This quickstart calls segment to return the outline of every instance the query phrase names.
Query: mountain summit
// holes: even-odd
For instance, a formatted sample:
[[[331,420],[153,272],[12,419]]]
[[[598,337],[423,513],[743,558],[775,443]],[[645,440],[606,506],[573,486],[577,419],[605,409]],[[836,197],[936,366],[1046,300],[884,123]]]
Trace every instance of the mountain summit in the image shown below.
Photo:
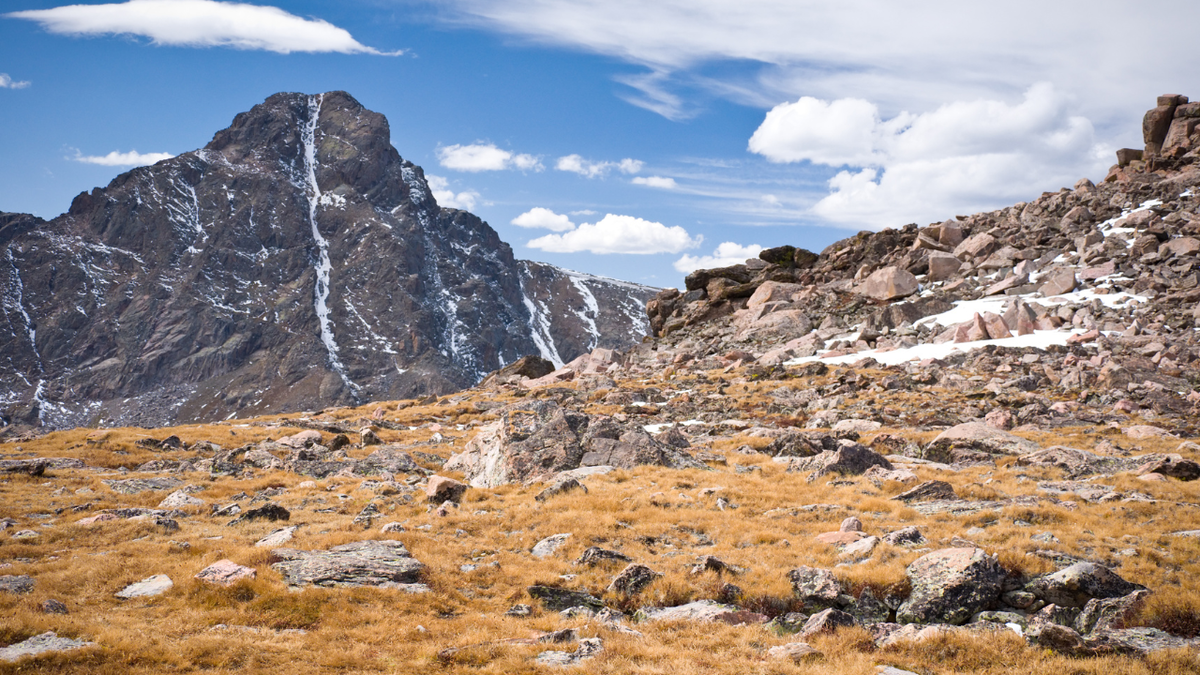
[[[7,422],[65,426],[92,424],[160,424],[444,393],[474,384],[489,372],[533,353],[559,365],[595,348],[627,346],[649,331],[643,304],[658,290],[517,259],[493,229],[471,213],[437,206],[421,168],[403,159],[391,144],[387,120],[342,91],[316,95],[280,93],[240,115],[202,149],[122,174],[105,187],[78,195],[67,213],[48,222],[26,214],[0,213],[0,290],[5,321],[0,327],[0,412]]]

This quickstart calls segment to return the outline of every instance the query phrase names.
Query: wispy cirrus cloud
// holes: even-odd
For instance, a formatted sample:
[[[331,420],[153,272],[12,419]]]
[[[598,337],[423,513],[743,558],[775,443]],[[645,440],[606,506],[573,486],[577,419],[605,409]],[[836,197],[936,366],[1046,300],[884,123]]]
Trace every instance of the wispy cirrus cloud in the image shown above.
[[[614,169],[626,174],[635,174],[640,172],[644,165],[642,161],[631,158],[625,158],[617,162],[609,161],[594,161],[586,159],[577,153],[558,158],[555,166],[556,170],[578,174],[590,178],[602,177]]]
[[[105,155],[95,156],[82,155],[78,150],[70,159],[78,162],[98,165],[119,167],[126,166],[141,166],[150,165],[166,159],[174,158],[171,153],[138,153],[135,149],[128,152],[113,151]]]
[[[134,35],[147,38],[157,45],[196,47],[228,47],[247,50],[263,50],[285,54],[293,52],[398,55],[403,51],[384,52],[360,43],[346,30],[320,19],[299,17],[276,7],[210,0],[130,0],[122,3],[68,5],[47,9],[10,12],[5,17],[34,21],[51,33],[77,36]]]

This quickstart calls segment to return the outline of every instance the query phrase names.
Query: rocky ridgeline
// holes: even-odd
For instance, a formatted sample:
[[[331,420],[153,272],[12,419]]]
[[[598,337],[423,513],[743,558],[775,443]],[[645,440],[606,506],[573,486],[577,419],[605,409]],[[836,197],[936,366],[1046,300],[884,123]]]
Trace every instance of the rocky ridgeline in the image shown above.
[[[86,425],[161,425],[445,393],[473,385],[490,371],[533,353],[559,365],[593,349],[628,346],[647,333],[643,305],[656,289],[517,259],[489,225],[467,212],[438,206],[421,170],[392,148],[388,121],[342,91],[320,95],[277,94],[237,118],[204,148],[117,176],[108,186],[77,196],[68,212],[47,222],[27,214],[0,214],[0,424],[52,428]]]

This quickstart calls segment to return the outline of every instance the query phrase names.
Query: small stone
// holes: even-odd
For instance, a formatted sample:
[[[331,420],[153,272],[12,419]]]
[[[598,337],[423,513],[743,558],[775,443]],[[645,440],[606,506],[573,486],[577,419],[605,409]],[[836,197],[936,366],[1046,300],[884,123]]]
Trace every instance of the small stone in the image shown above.
[[[35,583],[32,577],[25,575],[2,575],[0,578],[0,591],[15,594],[24,594],[33,590]]]
[[[159,503],[157,508],[162,509],[167,509],[189,507],[202,507],[206,505],[204,501],[194,497],[181,489],[170,494]]]
[[[891,499],[905,502],[913,501],[956,500],[957,496],[952,486],[948,482],[935,480],[923,483]]]
[[[844,519],[839,528],[839,532],[863,532],[863,523],[856,517],[852,516]]]
[[[616,551],[594,547],[588,547],[583,553],[574,563],[580,565],[594,566],[601,563],[614,562],[632,562],[630,557]]]
[[[522,617],[526,617],[532,615],[532,609],[530,605],[524,604],[515,605],[505,612],[505,616]]]
[[[834,608],[828,608],[811,616],[801,630],[801,636],[810,637],[818,634],[835,632],[837,628],[855,626],[856,622],[852,615]]]

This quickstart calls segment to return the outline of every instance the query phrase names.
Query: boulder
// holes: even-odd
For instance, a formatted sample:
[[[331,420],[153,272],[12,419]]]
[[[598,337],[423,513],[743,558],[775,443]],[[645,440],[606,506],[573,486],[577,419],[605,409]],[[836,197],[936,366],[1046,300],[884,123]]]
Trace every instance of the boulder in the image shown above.
[[[586,494],[588,492],[586,487],[575,478],[571,477],[560,477],[555,479],[553,483],[541,491],[535,496],[535,500],[541,502],[545,501],[553,497],[575,490],[580,490]]]
[[[1053,271],[1043,278],[1039,287],[1039,291],[1046,297],[1050,297],[1071,292],[1076,288],[1078,283],[1076,277],[1074,269],[1066,268]]]
[[[801,635],[805,638],[824,633],[831,633],[842,627],[851,627],[857,623],[853,616],[846,612],[833,608],[828,608],[810,616],[800,631]]]
[[[1006,574],[995,558],[978,548],[951,548],[929,553],[910,564],[906,572],[913,589],[910,595],[897,611],[897,619],[903,623],[935,623],[962,624],[979,611],[987,608],[999,598]]]
[[[122,599],[129,599],[139,597],[150,597],[160,595],[173,587],[173,582],[167,575],[155,575],[129,585],[114,595]]]
[[[46,632],[0,649],[0,661],[11,662],[27,657],[37,656],[47,653],[69,651],[94,645],[94,643],[78,639],[60,637],[54,632]]]
[[[170,509],[186,507],[202,507],[206,505],[204,501],[194,497],[182,490],[179,490],[170,494],[159,503],[157,508],[162,509]]]
[[[1029,453],[1040,449],[1037,444],[1010,433],[993,427],[983,422],[970,422],[954,426],[942,432],[932,441],[931,446],[946,445],[952,447],[965,447],[981,450],[995,454],[1010,454]]]
[[[635,614],[635,618],[648,621],[683,621],[704,622],[725,621],[733,615],[741,613],[738,607],[724,604],[711,600],[700,600],[685,604],[671,607],[652,607],[642,608]]]
[[[821,652],[804,642],[793,642],[782,645],[780,645],[770,648],[767,652],[768,658],[782,660],[788,660],[798,664],[822,659],[825,656]]]
[[[646,464],[680,468],[708,468],[682,450],[657,441],[639,426],[623,427],[611,418],[593,417],[566,409],[550,400],[538,400],[505,408],[500,420],[482,428],[461,453],[452,456],[445,466],[446,470],[461,470],[473,487],[496,487],[504,484],[548,479],[558,473],[586,466],[613,466],[624,469]]]
[[[32,591],[35,585],[33,578],[27,575],[0,575],[0,592],[4,592],[18,595],[28,593]]]
[[[276,562],[270,566],[281,574],[289,587],[317,586],[326,587],[348,587],[367,586],[416,590],[410,587],[419,581],[424,565],[412,557],[401,542],[393,540],[365,540],[333,547],[323,551],[306,551],[284,548],[272,550],[271,555]]]
[[[894,468],[888,460],[863,445],[843,439],[836,450],[823,452],[813,457],[789,460],[788,472],[811,472],[807,480],[811,482],[823,476],[833,473],[845,475],[860,475],[872,467],[879,466],[887,470]]]
[[[426,500],[430,503],[441,504],[447,501],[459,503],[468,486],[449,477],[436,475],[430,477],[426,487]]]
[[[1097,631],[1108,631],[1128,628],[1151,594],[1148,590],[1140,590],[1121,597],[1100,599],[1096,598],[1089,600],[1075,622],[1075,628],[1082,636]]]
[[[750,297],[747,303],[747,309],[753,309],[770,302],[791,302],[792,295],[803,290],[804,286],[797,284],[771,281],[767,281],[760,285]]]
[[[962,266],[961,260],[953,254],[939,251],[931,251],[927,260],[928,260],[928,267],[927,278],[932,282],[943,281],[952,278],[958,273]]]
[[[855,288],[855,292],[874,299],[885,301],[889,301],[909,296],[918,291],[918,283],[915,277],[908,271],[894,266],[888,266],[875,271]]]
[[[288,526],[273,531],[255,543],[255,547],[266,548],[277,547],[291,540],[299,526]]]
[[[918,546],[926,543],[926,539],[915,526],[909,526],[884,535],[881,539],[886,543],[897,546]]]
[[[1155,473],[1185,481],[1191,481],[1200,478],[1200,464],[1193,460],[1185,459],[1180,454],[1160,455],[1136,468],[1135,471],[1140,475]]]
[[[572,533],[560,533],[545,538],[537,542],[531,550],[531,554],[536,558],[542,559],[551,556],[571,538]]]
[[[802,566],[788,572],[788,578],[792,585],[794,595],[806,605],[819,606],[829,606],[835,604],[838,600],[839,596],[845,593],[845,589],[830,570]]]
[[[625,595],[634,595],[640,593],[656,579],[664,575],[642,564],[630,564],[612,579],[607,589]]]
[[[1166,257],[1191,255],[1200,251],[1200,240],[1193,237],[1179,237],[1170,239],[1160,245],[1158,251],[1160,255]]]
[[[541,585],[528,587],[527,591],[530,596],[542,602],[543,606],[550,611],[560,611],[576,607],[585,607],[594,611],[598,611],[604,608],[604,603],[599,599],[583,591],[576,591],[560,588]]]
[[[963,241],[954,248],[953,253],[959,259],[965,261],[970,261],[976,258],[989,255],[997,248],[998,244],[996,240],[992,235],[985,233],[980,233],[970,237]]]
[[[1080,608],[1086,606],[1089,600],[1096,598],[1100,599],[1122,597],[1139,590],[1146,590],[1143,586],[1126,581],[1106,567],[1091,562],[1080,562],[1054,573],[1037,578],[1027,584],[1026,589],[1047,603],[1065,607]]]
[[[933,480],[923,483],[891,499],[901,501],[922,501],[945,500],[953,500],[958,498],[952,486],[944,481]]]
[[[631,562],[631,558],[619,552],[592,546],[586,549],[580,557],[574,563],[578,565],[584,565],[592,567],[598,564],[613,562]]]

